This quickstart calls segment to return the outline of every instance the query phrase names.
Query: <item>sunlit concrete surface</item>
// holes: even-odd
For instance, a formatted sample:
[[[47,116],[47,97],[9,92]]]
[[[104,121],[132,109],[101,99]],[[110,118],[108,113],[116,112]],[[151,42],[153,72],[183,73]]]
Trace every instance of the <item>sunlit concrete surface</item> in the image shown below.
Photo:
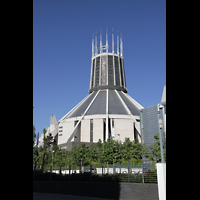
[[[61,194],[47,193],[43,193],[33,192],[33,200],[113,200],[111,199],[100,198],[92,197],[79,196],[69,195]]]

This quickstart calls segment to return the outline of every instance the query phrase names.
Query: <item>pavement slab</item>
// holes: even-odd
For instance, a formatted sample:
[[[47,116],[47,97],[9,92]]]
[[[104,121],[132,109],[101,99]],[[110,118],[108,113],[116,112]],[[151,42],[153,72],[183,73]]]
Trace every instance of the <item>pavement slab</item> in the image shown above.
[[[69,195],[61,194],[49,193],[45,193],[33,192],[33,200],[113,200],[111,199],[100,198],[92,197],[81,196]]]

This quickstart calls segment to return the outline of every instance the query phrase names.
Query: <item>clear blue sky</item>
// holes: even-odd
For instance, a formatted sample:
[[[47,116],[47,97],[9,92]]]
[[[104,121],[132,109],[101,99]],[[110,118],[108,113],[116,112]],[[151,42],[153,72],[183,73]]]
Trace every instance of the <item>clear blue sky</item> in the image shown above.
[[[109,45],[111,41],[112,26],[116,36],[117,30],[123,35],[123,48],[125,72],[128,94],[137,101],[144,107],[150,106],[160,102],[164,85],[166,85],[166,0],[85,0],[33,0],[33,107],[33,125],[35,125],[36,133],[42,134],[42,130],[50,125],[50,117],[53,113],[58,121],[88,94],[90,78],[91,61],[92,37],[93,33],[97,30],[99,40],[100,27],[102,29],[103,39],[104,46],[106,27],[108,27]]]

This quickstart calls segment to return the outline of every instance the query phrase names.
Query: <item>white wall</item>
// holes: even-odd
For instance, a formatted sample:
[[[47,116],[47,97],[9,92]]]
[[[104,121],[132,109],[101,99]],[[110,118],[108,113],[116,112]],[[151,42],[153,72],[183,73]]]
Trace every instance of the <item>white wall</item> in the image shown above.
[[[58,145],[63,143],[67,143],[66,142],[68,138],[71,134],[74,128],[74,121],[68,121],[70,120],[63,122],[65,123],[60,123],[59,126],[63,126],[62,130],[64,131],[62,132],[58,132]],[[62,136],[59,136],[59,134],[62,134]],[[61,130],[60,128],[59,130]]]
[[[81,142],[90,142],[90,119],[85,119],[81,121],[81,134],[80,132],[81,138]]]
[[[114,119],[114,126],[115,134],[115,138],[117,141],[119,137],[118,134],[120,134],[120,141],[123,142],[124,142],[126,137],[128,138],[128,136],[130,140],[133,141],[134,137],[133,120],[129,119]]]
[[[102,142],[103,140],[103,120],[102,118],[100,119],[93,119],[93,142],[98,142],[98,141],[100,138]]]
[[[100,138],[103,142],[103,118],[107,117],[106,116],[102,115],[88,115],[90,116],[85,116],[83,120],[81,122],[81,127],[78,133],[77,134],[77,138],[75,138],[75,141],[88,142],[90,142],[90,119],[93,119],[93,142],[97,142]],[[113,117],[114,121],[114,129],[112,130],[112,124],[110,123],[112,132],[113,131],[114,131],[114,139],[118,141],[119,137],[117,134],[120,134],[120,138],[121,142],[124,142],[126,137],[129,137],[132,142],[134,139],[134,134],[133,121],[130,117],[129,115],[109,115],[110,121]],[[61,123],[57,126],[63,126],[62,130],[64,131],[62,132],[58,132],[58,145],[61,144],[66,143],[66,142],[68,138],[71,134],[74,128],[74,124],[75,120],[79,120],[81,118],[75,117],[74,118],[70,118],[60,122]],[[63,134],[60,137],[59,134]],[[71,140],[74,141],[74,138]],[[60,130],[62,129],[57,129]]]
[[[156,164],[157,168],[157,172],[158,188],[159,200],[166,200],[166,163],[158,163]]]

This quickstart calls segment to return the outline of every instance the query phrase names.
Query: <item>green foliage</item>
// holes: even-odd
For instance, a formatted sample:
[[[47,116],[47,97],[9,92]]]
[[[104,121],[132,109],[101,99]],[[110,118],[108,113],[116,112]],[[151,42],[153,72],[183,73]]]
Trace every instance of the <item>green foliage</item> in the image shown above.
[[[128,160],[128,163],[129,161],[133,156],[133,144],[130,140],[129,138],[125,138],[125,141],[123,145],[122,146],[122,157],[126,160]]]
[[[123,143],[110,139],[103,142],[99,139],[98,143],[94,146],[90,147],[84,144],[80,146],[73,146],[70,151],[63,150],[59,150],[55,142],[52,147],[53,155],[53,166],[61,167],[66,166],[69,168],[70,165],[74,170],[74,168],[84,166],[88,168],[91,164],[97,165],[95,167],[100,167],[105,164],[112,164],[118,164],[116,163],[124,164],[131,163],[137,164],[141,164],[142,156],[145,156],[148,150],[145,145],[141,144],[136,139],[133,143],[129,138],[125,138],[125,142]],[[49,167],[49,170],[52,162],[52,153],[51,151],[47,151],[45,147],[41,147],[37,150],[40,154],[34,155],[33,160],[35,164],[36,161],[37,166]],[[45,138],[46,129],[43,129],[44,137]]]
[[[55,163],[59,166],[64,166],[67,160],[66,158],[67,156],[67,152],[64,150],[58,150],[60,151],[56,151],[54,154],[53,152],[54,156],[54,163]]]
[[[56,152],[59,148],[58,149],[57,142],[55,140],[53,143],[52,151]]]
[[[148,148],[149,153],[150,152],[146,157],[148,157],[151,161],[160,162],[161,160],[161,156],[160,145],[159,134],[158,134],[154,135],[154,137],[155,143]],[[166,154],[164,154],[164,160],[166,160]]]
[[[44,127],[43,132],[44,136],[43,137],[44,144],[43,148],[44,146],[44,151],[46,151],[47,141],[47,139],[45,135],[47,131]]]
[[[33,124],[33,144],[34,146],[34,142],[36,137],[35,130],[35,126]]]
[[[40,146],[38,150],[39,152],[43,152],[43,150],[44,150],[42,146]]]

